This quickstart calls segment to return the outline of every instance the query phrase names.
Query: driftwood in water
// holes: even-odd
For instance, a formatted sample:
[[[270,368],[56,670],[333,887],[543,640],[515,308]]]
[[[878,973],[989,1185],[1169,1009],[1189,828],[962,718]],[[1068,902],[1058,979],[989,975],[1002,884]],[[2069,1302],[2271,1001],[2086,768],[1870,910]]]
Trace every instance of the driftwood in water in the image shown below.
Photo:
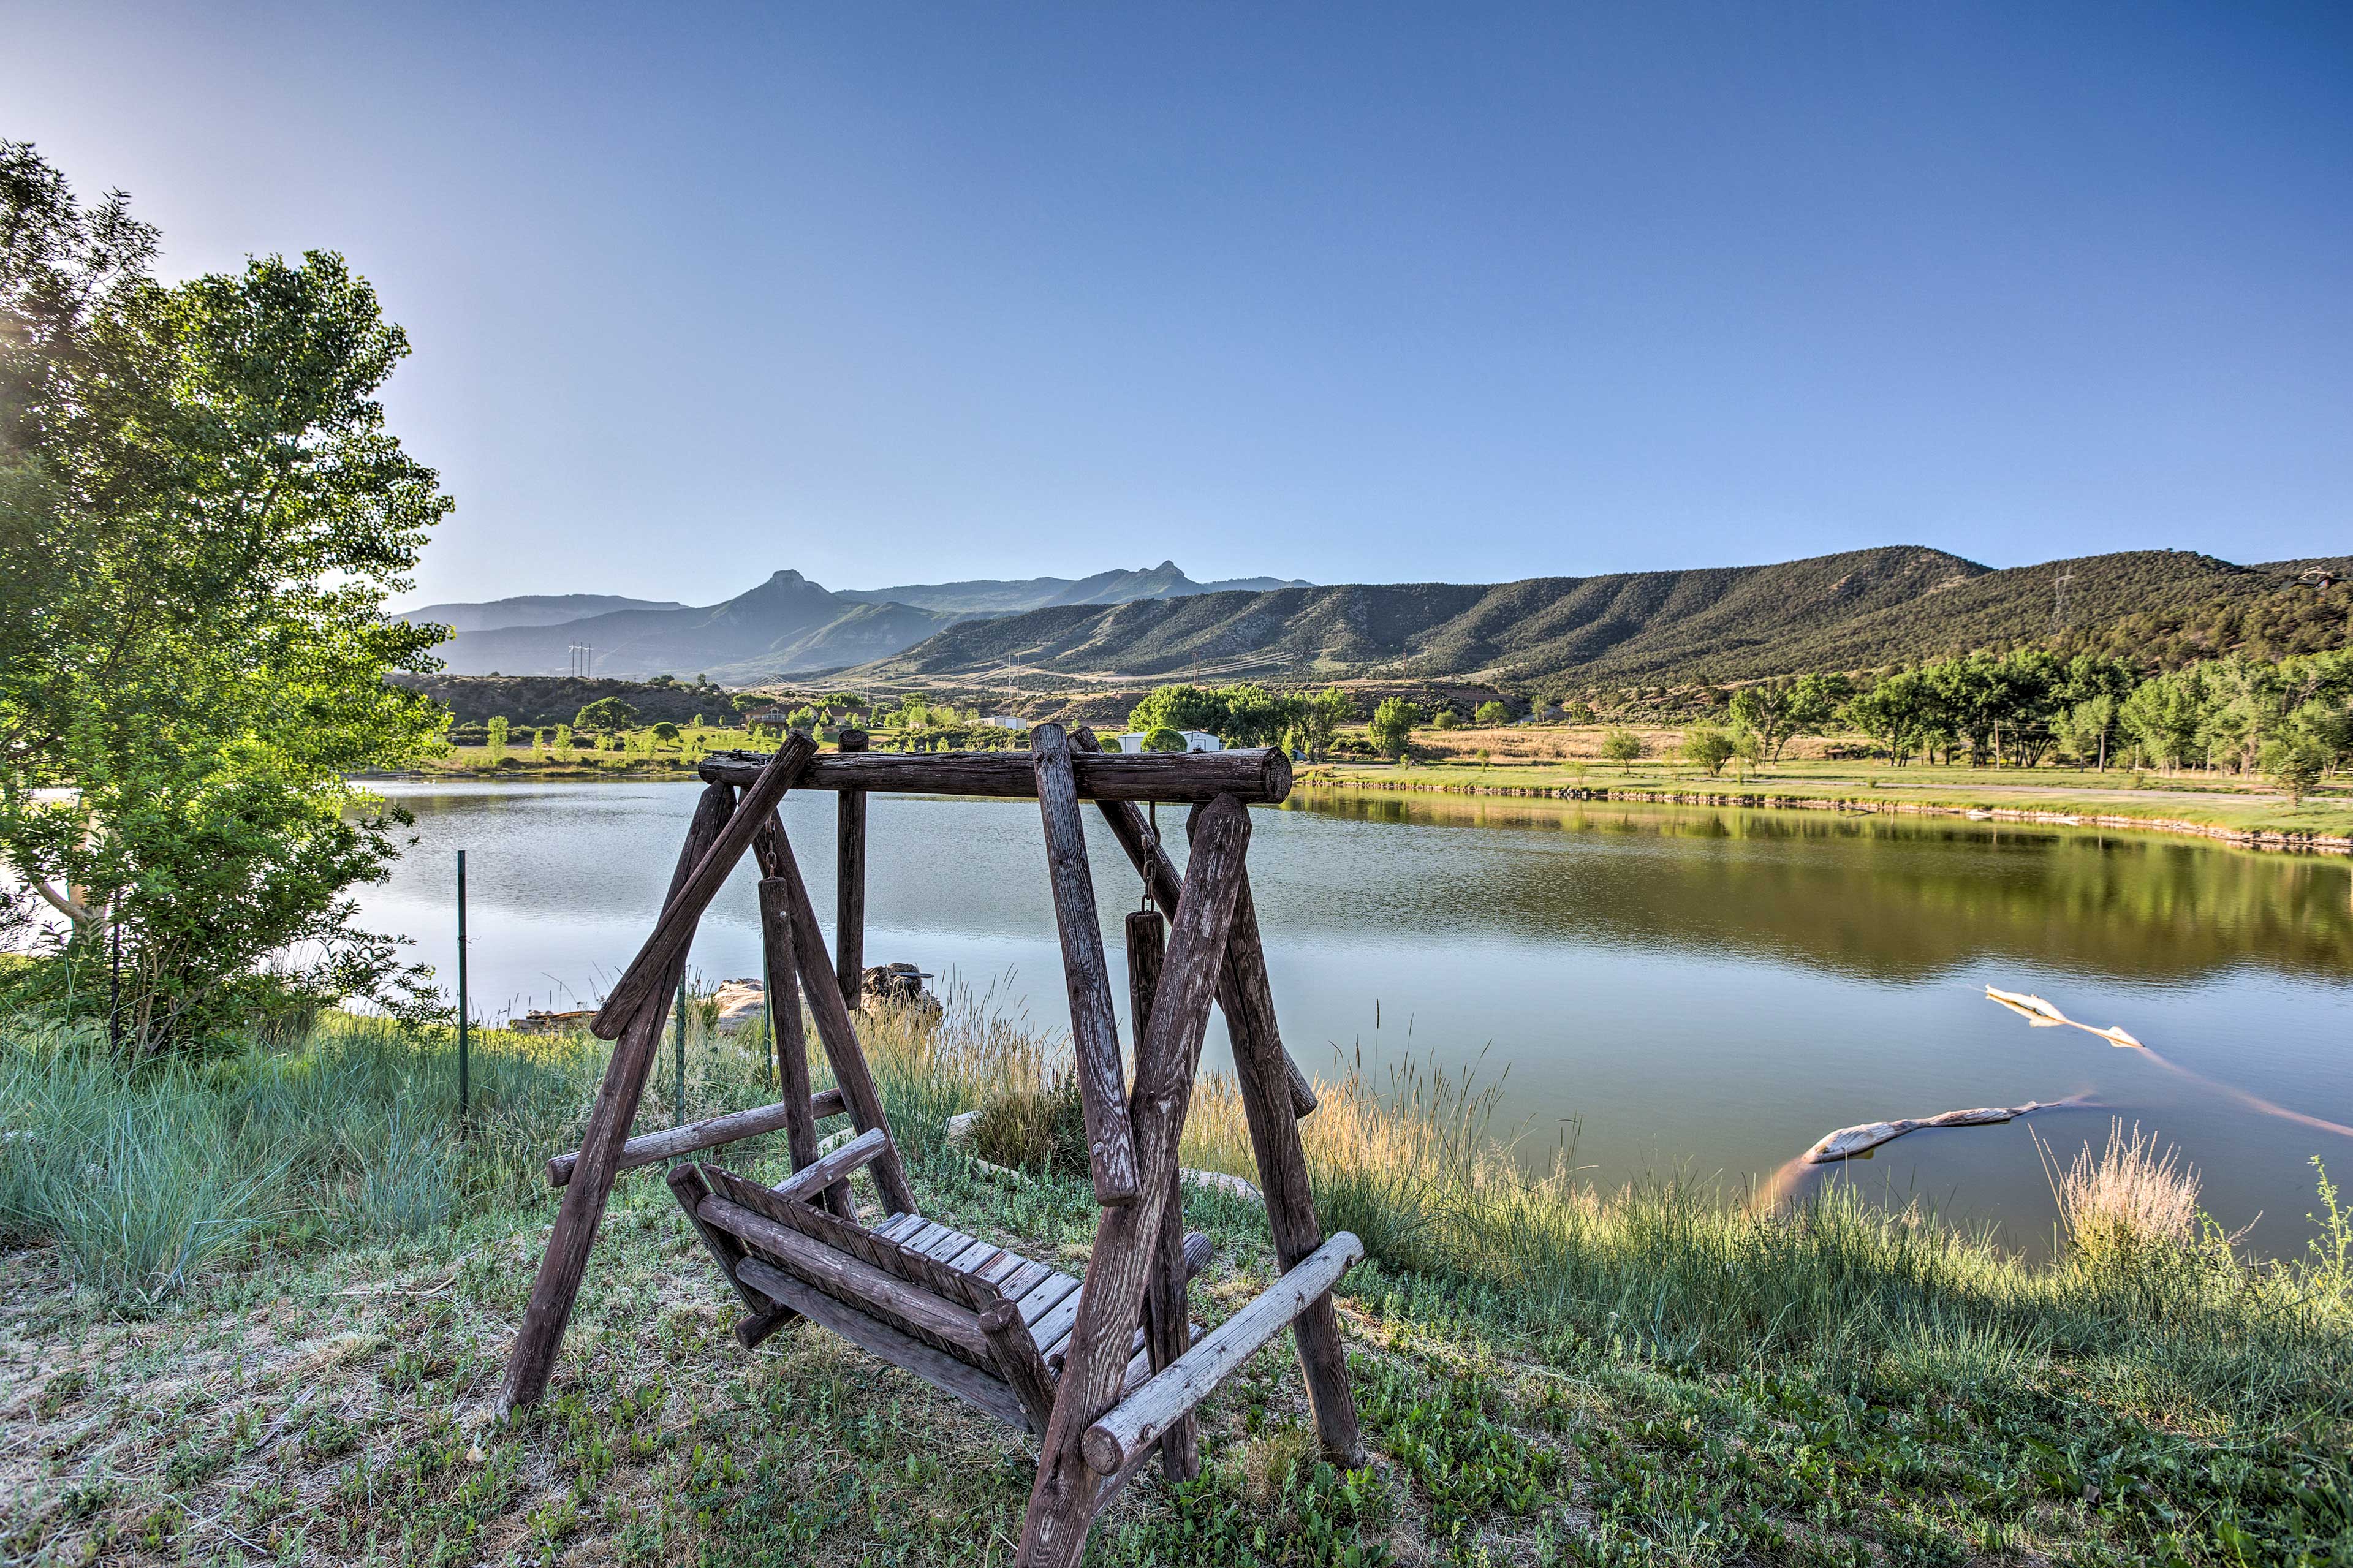
[[[2146,1049],[2143,1043],[2120,1026],[2099,1028],[2073,1020],[2053,1005],[2038,995],[2005,991],[1988,985],[1985,989],[1989,998],[2026,1017],[2031,1026],[2071,1026],[2105,1039],[2120,1047]]]
[[[2012,1108],[1984,1108],[1950,1111],[1928,1118],[1871,1122],[1840,1129],[1824,1136],[1799,1157],[1808,1163],[1834,1163],[1860,1154],[1914,1131],[1924,1129],[2000,1124],[2033,1111],[2065,1102],[2031,1102]]]

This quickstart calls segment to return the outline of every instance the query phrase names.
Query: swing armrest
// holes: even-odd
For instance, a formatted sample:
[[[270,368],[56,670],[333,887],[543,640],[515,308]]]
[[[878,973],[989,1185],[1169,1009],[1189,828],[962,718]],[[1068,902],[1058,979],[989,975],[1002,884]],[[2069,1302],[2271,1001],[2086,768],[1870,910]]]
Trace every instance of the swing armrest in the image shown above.
[[[1227,1377],[1317,1300],[1325,1295],[1348,1267],[1365,1255],[1361,1242],[1353,1234],[1340,1231],[1277,1280],[1271,1288],[1120,1402],[1087,1428],[1081,1445],[1088,1467],[1103,1477],[1117,1476],[1177,1420],[1194,1409]]]

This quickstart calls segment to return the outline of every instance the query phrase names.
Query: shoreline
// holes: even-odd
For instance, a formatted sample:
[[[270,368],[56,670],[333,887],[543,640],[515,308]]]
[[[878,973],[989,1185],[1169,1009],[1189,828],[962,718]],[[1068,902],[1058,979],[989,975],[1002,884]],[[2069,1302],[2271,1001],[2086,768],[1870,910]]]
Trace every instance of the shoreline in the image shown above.
[[[1774,790],[1754,786],[1708,789],[1662,787],[1658,785],[1515,784],[1328,774],[1303,766],[1294,781],[1294,792],[1423,794],[1583,803],[1725,806],[1746,809],[1833,811],[1851,814],[1940,816],[2042,826],[2092,827],[2198,838],[2250,849],[2353,857],[2353,832],[2230,826],[2176,816],[2119,813],[2111,808],[2061,809],[2048,805],[2013,806],[1951,800],[1921,800],[1807,789]],[[478,773],[428,769],[381,771],[346,775],[350,782],[529,783],[533,782],[691,782],[698,776],[692,766],[655,766],[626,769],[545,767]]]
[[[1418,782],[1351,776],[1344,779],[1301,773],[1293,791],[1430,794],[1601,803],[1730,806],[1749,809],[1818,810],[1852,814],[1947,816],[2050,826],[2104,827],[2202,838],[2248,848],[2328,855],[2353,855],[2353,835],[2255,828],[2242,829],[2173,817],[2121,815],[2103,810],[2067,811],[1835,795],[1818,791],[1785,794],[1755,790],[1696,790],[1599,785],[1522,785]]]

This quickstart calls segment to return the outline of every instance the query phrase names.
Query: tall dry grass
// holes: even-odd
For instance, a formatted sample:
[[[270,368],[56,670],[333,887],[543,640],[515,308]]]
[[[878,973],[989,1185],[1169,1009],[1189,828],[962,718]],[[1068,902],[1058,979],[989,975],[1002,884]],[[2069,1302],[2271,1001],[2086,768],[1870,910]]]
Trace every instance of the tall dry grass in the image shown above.
[[[1320,1216],[1327,1228],[1354,1230],[1398,1289],[1453,1296],[1472,1310],[1545,1336],[1677,1365],[1746,1368],[1787,1359],[1844,1375],[2002,1381],[2063,1357],[2125,1382],[2188,1419],[2230,1426],[2318,1410],[2353,1419],[2353,1283],[2340,1267],[2353,1221],[2327,1205],[2309,1258],[2265,1262],[2244,1257],[2197,1212],[2197,1175],[2153,1137],[2117,1129],[2104,1152],[2084,1151],[2058,1183],[2067,1247],[2059,1258],[2041,1263],[1916,1207],[1890,1210],[1838,1184],[1793,1206],[1761,1208],[1719,1186],[1672,1176],[1603,1191],[1577,1178],[1566,1149],[1534,1168],[1493,1131],[1495,1089],[1425,1066],[1373,1083],[1360,1068],[1320,1090],[1324,1105],[1301,1126]],[[1247,1130],[1230,1081],[1208,1078],[1198,1089],[1184,1150],[1187,1163],[1251,1175]]]

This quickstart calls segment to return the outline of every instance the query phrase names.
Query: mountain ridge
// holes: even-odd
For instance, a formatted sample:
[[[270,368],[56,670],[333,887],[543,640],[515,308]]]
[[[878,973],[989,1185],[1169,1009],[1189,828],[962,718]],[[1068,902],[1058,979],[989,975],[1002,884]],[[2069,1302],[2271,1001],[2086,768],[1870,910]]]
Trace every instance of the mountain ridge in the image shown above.
[[[2313,617],[2316,589],[2298,584],[2330,558],[2243,566],[2187,551],[2134,551],[1997,570],[1932,547],[1904,544],[1760,565],[1530,579],[1494,584],[1352,584],[1134,602],[1109,607],[1060,606],[955,626],[899,655],[840,674],[849,683],[997,679],[1025,684],[1180,679],[1472,679],[1500,682],[1743,680],[1811,669],[1869,668],[1982,647],[2073,638],[2134,653],[2154,637],[2185,647],[2223,637],[2250,613],[2337,646],[2353,636],[2332,607]]]
[[[787,568],[744,594],[706,607],[594,595],[528,595],[480,603],[445,603],[397,613],[394,619],[451,625],[459,635],[438,651],[451,674],[552,674],[572,668],[575,645],[588,645],[597,670],[616,676],[701,673],[744,684],[890,658],[964,617],[1017,613],[1048,605],[1105,605],[1148,597],[1173,597],[1289,585],[1282,579],[1256,578],[1206,584],[1194,582],[1171,560],[1154,567],[1103,572],[1083,579],[982,580],[881,590],[830,591]],[[522,618],[490,624],[504,613]]]

